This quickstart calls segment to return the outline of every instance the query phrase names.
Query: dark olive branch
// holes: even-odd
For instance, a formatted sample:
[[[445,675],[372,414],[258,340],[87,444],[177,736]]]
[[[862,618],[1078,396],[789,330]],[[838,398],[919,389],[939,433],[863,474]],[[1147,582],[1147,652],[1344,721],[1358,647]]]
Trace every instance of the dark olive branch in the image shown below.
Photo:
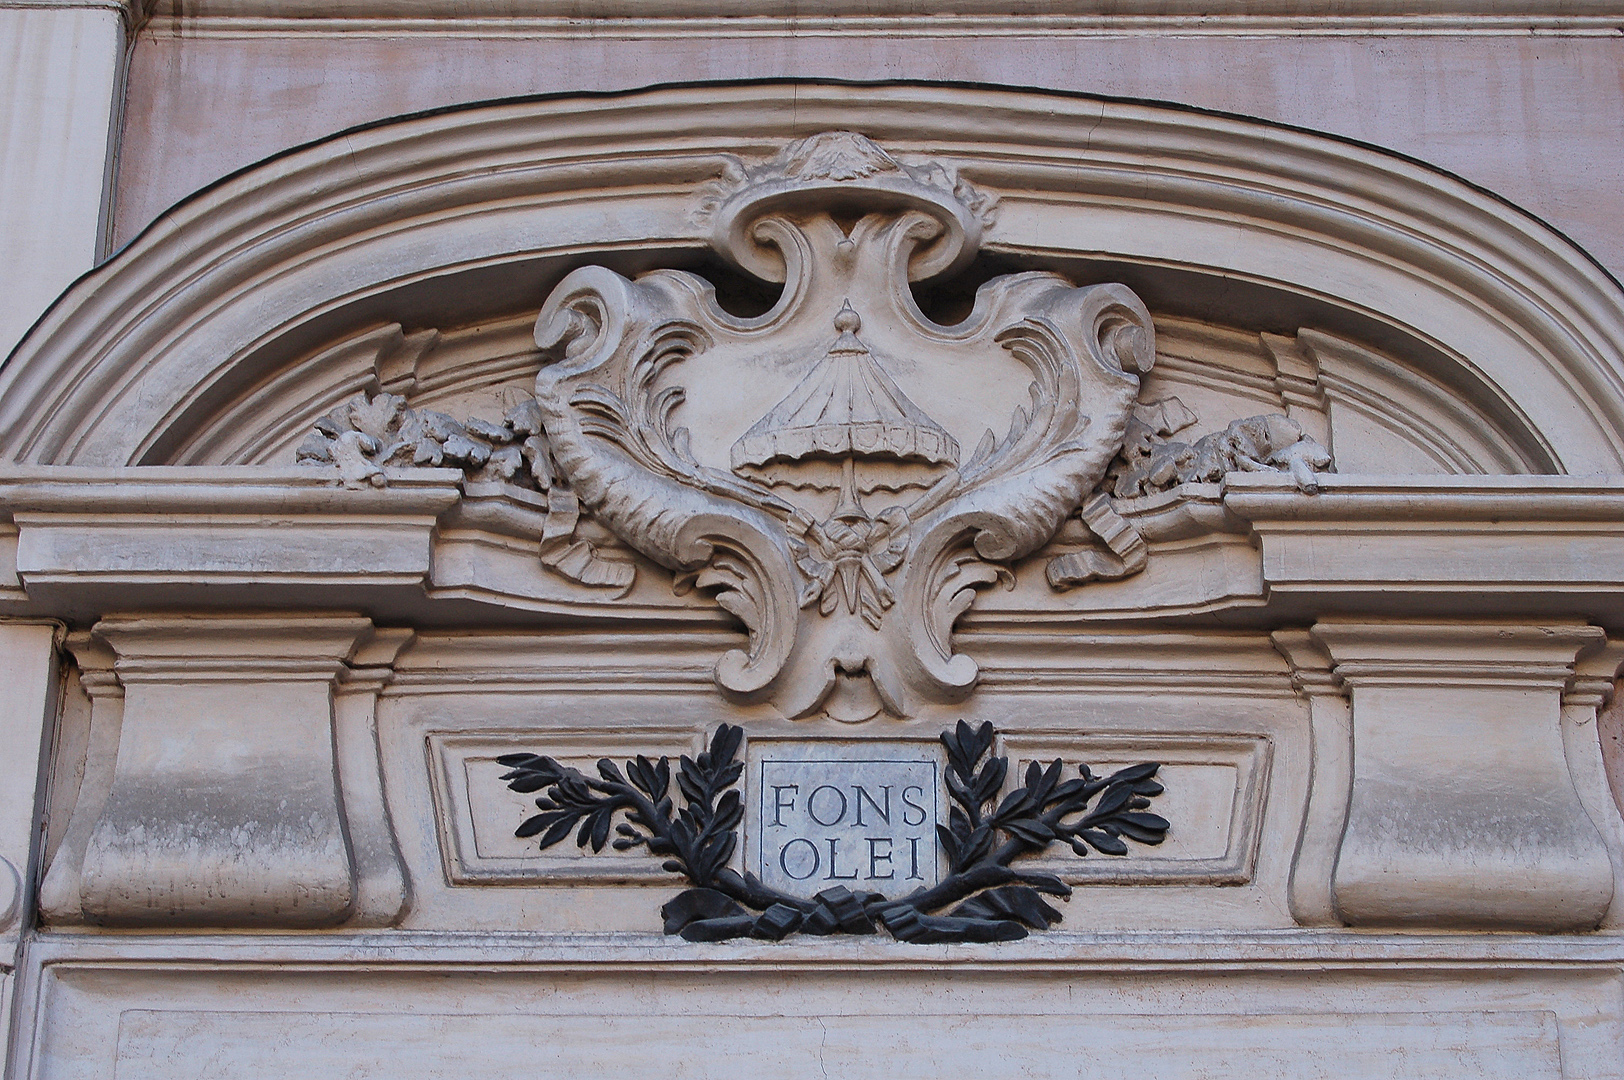
[[[1030,763],[1021,784],[993,805],[1008,776],[1008,759],[990,754],[996,733],[989,722],[974,728],[962,721],[940,737],[948,758],[944,779],[952,803],[947,823],[936,826],[951,871],[938,885],[895,900],[838,886],[810,898],[789,896],[729,867],[744,809],[736,786],[744,766],[735,759],[744,734],[738,726],[721,725],[697,760],[682,755],[674,778],[685,804],[677,810],[670,795],[672,771],[667,757],[654,762],[640,755],[626,763],[625,774],[609,759],[599,760],[595,779],[548,757],[524,753],[499,756],[509,788],[526,793],[544,791],[535,804],[541,812],[525,820],[515,832],[548,849],[575,831],[577,846],[601,852],[613,830],[615,850],[643,847],[664,859],[663,869],[685,876],[693,885],[662,908],[667,931],[695,941],[749,936],[777,941],[793,932],[871,934],[881,924],[897,939],[920,943],[1012,940],[1060,921],[1060,914],[1039,895],[1069,897],[1071,888],[1053,875],[1015,870],[1010,863],[1064,840],[1080,857],[1092,850],[1117,857],[1128,853],[1127,840],[1158,845],[1170,826],[1164,818],[1144,811],[1164,788],[1153,778],[1160,765],[1146,762],[1098,778],[1083,764],[1078,777],[1062,782],[1063,762]]]

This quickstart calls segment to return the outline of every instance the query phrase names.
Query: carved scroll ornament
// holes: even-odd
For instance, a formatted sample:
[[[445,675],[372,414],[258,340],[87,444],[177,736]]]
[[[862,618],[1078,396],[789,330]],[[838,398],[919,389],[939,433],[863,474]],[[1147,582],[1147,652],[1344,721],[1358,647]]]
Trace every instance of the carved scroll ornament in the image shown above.
[[[543,306],[534,331],[542,362],[535,390],[498,421],[425,410],[390,392],[356,396],[319,420],[297,454],[305,464],[336,469],[347,487],[384,486],[391,466],[454,466],[487,493],[537,492],[548,508],[537,555],[551,572],[590,589],[623,596],[634,584],[636,565],[601,548],[609,534],[675,573],[678,591],[709,593],[749,629],[748,647],[726,653],[715,668],[718,685],[737,701],[768,701],[792,718],[824,711],[841,720],[913,713],[922,702],[958,702],[975,686],[978,665],[952,648],[953,627],[984,587],[1013,581],[1013,563],[1051,545],[1043,570],[1055,591],[1142,572],[1160,527],[1146,505],[1182,503],[1185,485],[1212,485],[1232,471],[1287,471],[1310,494],[1331,455],[1284,414],[1245,417],[1187,443],[1173,437],[1200,420],[1176,398],[1138,399],[1155,354],[1151,316],[1125,285],[1075,286],[1053,273],[1008,274],[981,285],[968,318],[946,327],[922,315],[910,286],[961,268],[975,253],[994,201],[938,164],[902,164],[863,136],[835,131],[799,141],[757,167],[732,161],[699,207],[718,252],[754,277],[784,286],[773,308],[753,318],[728,313],[705,278],[665,269],[631,280],[600,266],[567,275]]]
[[[626,543],[679,574],[680,584],[709,591],[750,630],[749,646],[724,655],[715,670],[720,687],[740,701],[769,700],[790,717],[818,711],[841,676],[867,676],[886,711],[907,716],[923,701],[960,701],[977,681],[977,664],[952,650],[951,628],[980,590],[1008,576],[1008,564],[1041,548],[1100,480],[1120,448],[1142,373],[1154,360],[1152,321],[1140,300],[1121,284],[1076,288],[1056,274],[1026,273],[999,277],[980,287],[972,314],[959,325],[941,326],[921,315],[908,286],[962,265],[973,255],[991,201],[941,168],[904,166],[861,135],[829,132],[793,145],[757,170],[740,167],[716,186],[708,206],[717,250],[760,277],[783,282],[782,296],[766,315],[743,319],[722,309],[709,282],[692,274],[660,270],[632,281],[599,266],[577,270],[560,283],[540,313],[535,338],[547,357],[535,391],[555,460],[583,505]],[[991,403],[1017,379],[1026,392],[997,416]],[[953,427],[970,437],[986,430],[967,456]]]

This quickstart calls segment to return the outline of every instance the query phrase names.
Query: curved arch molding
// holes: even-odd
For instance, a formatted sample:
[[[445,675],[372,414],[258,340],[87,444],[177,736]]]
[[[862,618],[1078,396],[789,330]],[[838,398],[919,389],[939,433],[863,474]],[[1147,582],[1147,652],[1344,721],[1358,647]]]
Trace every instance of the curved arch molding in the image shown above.
[[[40,888],[44,919],[66,925],[304,928],[434,922],[444,868],[425,828],[429,779],[402,766],[384,786],[379,761],[423,763],[423,735],[377,723],[383,688],[530,688],[568,704],[607,685],[672,702],[677,725],[727,705],[744,720],[950,718],[976,692],[1073,736],[1085,691],[1239,717],[1233,736],[1280,738],[1267,843],[1254,888],[1214,918],[1253,928],[1272,911],[1301,924],[1572,931],[1614,926],[1624,827],[1609,799],[1593,721],[1624,656],[1624,442],[1624,292],[1578,248],[1523,212],[1423,164],[1313,134],[1166,106],[960,86],[780,84],[673,87],[615,96],[503,102],[381,124],[292,151],[199,192],[70,289],[0,367],[0,609],[96,627],[69,637],[90,709],[83,791]],[[717,256],[785,283],[777,307],[756,317],[727,311],[694,268]],[[977,243],[989,280],[962,322],[932,322],[909,286],[964,265]],[[450,428],[457,392],[525,385],[509,419]],[[757,483],[756,469],[830,462],[828,509],[801,497],[820,481]],[[734,424],[668,423],[682,397],[659,374],[681,356],[696,415]],[[1377,448],[1361,458],[1312,438],[1340,415]],[[817,358],[782,389],[736,360]],[[864,488],[855,460],[879,431],[894,463]],[[975,394],[929,401],[936,370],[976,373]],[[1149,437],[1192,429],[1201,408],[1209,434],[1157,460]],[[859,384],[877,412],[825,424],[822,401],[855,401]],[[903,386],[879,360],[900,355],[941,365]],[[395,843],[388,791],[419,793]],[[1333,452],[1401,475],[1327,473]],[[974,442],[995,403],[1012,417],[1007,436]],[[1207,318],[1178,311],[1177,289],[1203,294]],[[1138,430],[1146,468],[1115,465]],[[1118,276],[1132,270],[1161,291],[1142,299]],[[1212,873],[1253,875],[1240,853]],[[1281,324],[1281,310],[1336,315]]]
[[[963,86],[781,83],[681,87],[610,96],[511,101],[405,119],[354,131],[277,157],[220,182],[167,212],[125,249],[69,289],[0,368],[0,457],[16,463],[107,466],[167,463],[212,413],[388,295],[471,270],[593,254],[706,248],[710,230],[693,212],[704,185],[722,174],[729,156],[768,157],[793,138],[832,129],[858,130],[898,154],[942,159],[999,202],[981,249],[1038,259],[1103,258],[1259,285],[1359,314],[1446,359],[1528,443],[1536,472],[1624,473],[1624,291],[1579,249],[1534,218],[1436,169],[1371,148],[1249,120],[1157,105]]]

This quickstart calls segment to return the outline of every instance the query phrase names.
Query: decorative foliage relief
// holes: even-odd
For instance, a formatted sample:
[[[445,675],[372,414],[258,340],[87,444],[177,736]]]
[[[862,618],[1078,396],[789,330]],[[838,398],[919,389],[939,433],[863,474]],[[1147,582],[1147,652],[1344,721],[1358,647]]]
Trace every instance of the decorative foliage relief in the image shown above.
[[[991,754],[995,732],[990,722],[975,728],[962,721],[940,738],[947,751],[945,785],[952,804],[948,822],[936,826],[951,871],[937,885],[897,899],[836,885],[808,899],[786,894],[731,866],[744,811],[737,785],[744,767],[736,758],[744,733],[737,726],[721,725],[697,760],[683,755],[673,777],[684,806],[675,806],[670,759],[637,757],[621,768],[609,759],[599,760],[595,779],[545,756],[522,752],[497,759],[510,770],[502,777],[515,792],[543,792],[535,803],[540,812],[521,823],[515,835],[536,838],[544,850],[573,834],[581,848],[645,849],[693,885],[662,907],[665,931],[695,942],[748,937],[778,941],[792,934],[871,934],[883,926],[897,940],[916,943],[1009,941],[1059,923],[1061,915],[1043,896],[1069,897],[1071,888],[1052,875],[1023,871],[1011,864],[1060,842],[1078,854],[1127,855],[1129,841],[1154,845],[1163,841],[1170,823],[1147,809],[1161,791],[1157,762],[1134,765],[1100,778],[1084,764],[1068,779],[1063,761],[1030,764],[1019,785],[1004,793],[1009,759]]]
[[[1136,404],[1130,416],[1121,448],[1098,488],[1080,507],[1076,516],[1101,545],[1052,557],[1046,562],[1046,579],[1055,590],[1063,590],[1095,580],[1121,579],[1142,571],[1149,562],[1149,546],[1137,527],[1124,514],[1160,495],[1191,485],[1216,484],[1231,472],[1287,472],[1302,492],[1315,495],[1320,487],[1315,473],[1332,469],[1331,452],[1305,433],[1297,422],[1282,414],[1265,414],[1235,420],[1222,429],[1186,443],[1173,437],[1198,422],[1198,416],[1174,396]]]
[[[1329,451],[1304,433],[1296,421],[1276,413],[1235,420],[1223,430],[1199,438],[1192,444],[1174,440],[1172,435],[1196,422],[1196,417],[1174,397],[1136,407],[1121,449],[1106,478],[1111,494],[1118,499],[1165,491],[1186,483],[1219,482],[1229,472],[1288,471],[1302,491],[1317,493],[1316,471],[1325,471],[1333,464]]]
[[[602,557],[590,543],[575,536],[580,514],[579,502],[554,462],[536,401],[520,401],[497,423],[475,417],[464,422],[437,411],[412,409],[400,395],[381,392],[373,396],[358,395],[323,417],[296,452],[300,464],[336,466],[346,487],[385,486],[387,465],[461,468],[474,483],[496,482],[546,493],[548,512],[538,553],[543,565],[580,584],[624,593],[631,587],[635,570],[630,562]]]
[[[1331,456],[1285,415],[1251,416],[1187,444],[1173,437],[1197,420],[1177,399],[1139,402],[1140,378],[1155,361],[1154,327],[1143,303],[1120,283],[1078,288],[1054,273],[1018,273],[986,281],[962,323],[940,326],[921,313],[910,287],[961,269],[975,254],[996,202],[938,162],[904,163],[859,134],[832,131],[799,141],[759,165],[730,159],[698,210],[717,252],[750,275],[783,287],[773,308],[755,318],[729,314],[703,277],[661,269],[631,280],[598,265],[569,273],[541,308],[534,336],[542,358],[534,395],[497,423],[414,409],[391,393],[353,399],[319,422],[298,456],[313,465],[335,465],[348,485],[385,484],[387,465],[455,465],[476,482],[497,481],[545,492],[549,511],[539,557],[553,571],[587,586],[629,590],[634,564],[603,556],[575,532],[582,514],[673,574],[678,592],[703,591],[745,625],[749,645],[722,655],[714,674],[722,691],[741,703],[770,702],[789,718],[824,713],[847,722],[963,700],[978,681],[977,663],[953,649],[953,627],[985,587],[1013,583],[1013,564],[1047,546],[1064,524],[1085,545],[1046,560],[1047,581],[1057,590],[1142,571],[1150,549],[1121,504],[1240,470],[1289,471],[1307,492]]]

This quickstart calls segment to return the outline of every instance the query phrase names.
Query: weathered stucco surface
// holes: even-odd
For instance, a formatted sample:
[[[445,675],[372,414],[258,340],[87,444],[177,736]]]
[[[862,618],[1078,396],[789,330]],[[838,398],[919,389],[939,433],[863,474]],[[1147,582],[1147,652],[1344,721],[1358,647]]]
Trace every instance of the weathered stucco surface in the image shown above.
[[[878,0],[601,0],[591,19],[565,0],[357,0],[338,17],[316,0],[158,0],[120,52],[113,8],[0,8],[17,60],[0,91],[0,252],[21,252],[23,286],[1,291],[0,459],[0,913],[6,1080],[623,1075],[670,1077],[1028,1075],[1624,1078],[1624,705],[1624,288],[1618,177],[1624,174],[1624,11],[1595,0],[1519,15],[1498,0],[1398,13],[1382,0],[1318,8],[1172,0],[1101,17],[1064,0],[940,0],[952,17]]]
[[[766,78],[925,79],[1036,87],[1173,102],[1242,114],[1370,142],[1447,169],[1543,217],[1624,277],[1624,229],[1613,210],[1624,165],[1624,89],[1619,36],[1354,37],[1133,35],[1129,36],[931,37],[928,24],[894,36],[653,37],[627,41],[608,30],[547,39],[394,37],[198,38],[166,34],[161,21],[138,39],[132,58],[117,194],[116,237],[121,244],[172,202],[221,176],[293,145],[401,113],[512,95],[624,90],[659,83]]]

